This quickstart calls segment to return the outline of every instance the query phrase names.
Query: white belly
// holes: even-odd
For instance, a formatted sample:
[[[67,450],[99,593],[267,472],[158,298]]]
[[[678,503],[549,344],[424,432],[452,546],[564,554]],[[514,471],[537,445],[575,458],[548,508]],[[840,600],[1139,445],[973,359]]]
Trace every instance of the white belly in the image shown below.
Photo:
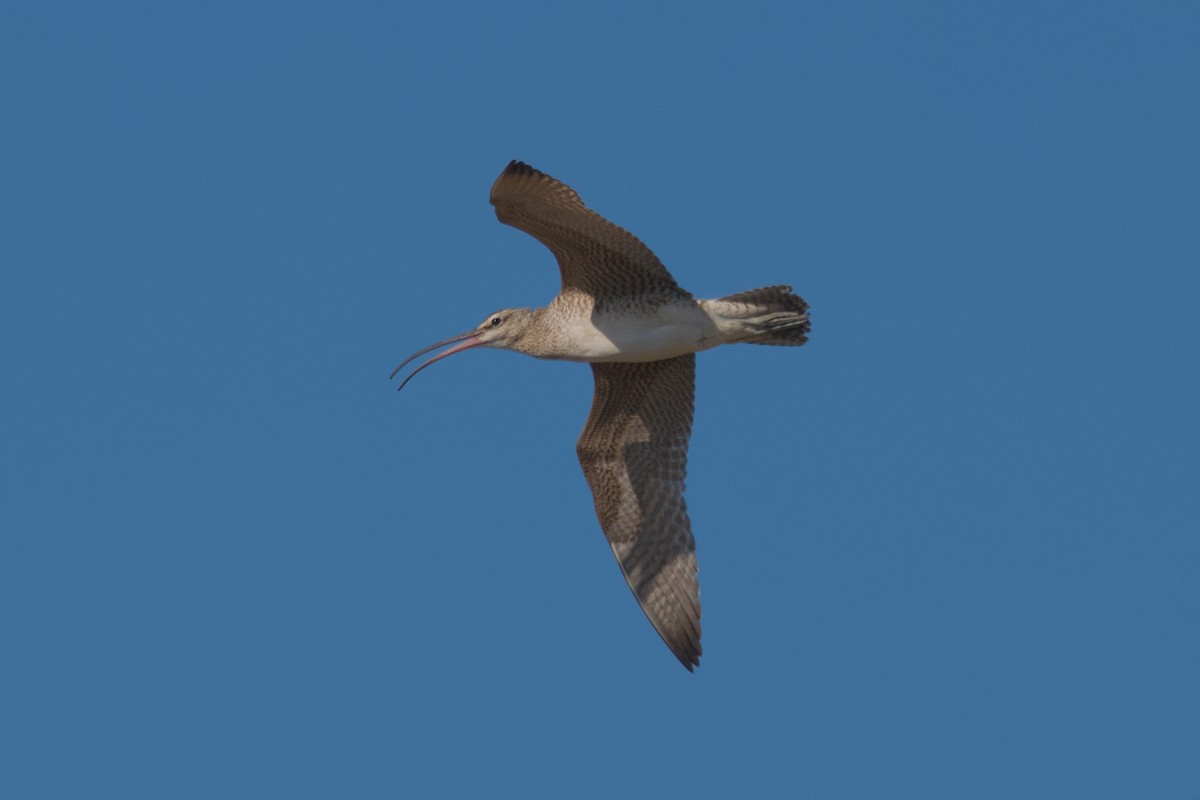
[[[697,305],[680,303],[660,307],[652,313],[617,313],[595,316],[575,317],[562,339],[564,359],[591,362],[640,362],[661,360],[706,349],[721,343],[717,329],[711,319]]]

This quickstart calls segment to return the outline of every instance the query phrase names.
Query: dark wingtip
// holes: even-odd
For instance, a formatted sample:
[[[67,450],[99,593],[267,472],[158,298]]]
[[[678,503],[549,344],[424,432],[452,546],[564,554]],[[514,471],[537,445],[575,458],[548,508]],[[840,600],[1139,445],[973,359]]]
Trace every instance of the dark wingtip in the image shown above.
[[[499,202],[506,196],[518,196],[531,185],[536,185],[540,182],[555,181],[551,177],[522,161],[513,159],[505,168],[493,184],[490,192],[489,199],[492,204],[499,206]],[[575,194],[567,187],[562,187],[570,196]],[[501,221],[507,224],[513,224],[502,216]],[[498,216],[502,213],[498,210]]]
[[[698,640],[689,640],[673,644],[668,641],[668,646],[679,662],[690,672],[694,672],[695,668],[700,666],[700,659],[702,652],[700,644]]]
[[[505,174],[516,175],[536,175],[541,174],[539,171],[522,161],[514,159],[510,161],[504,172]]]

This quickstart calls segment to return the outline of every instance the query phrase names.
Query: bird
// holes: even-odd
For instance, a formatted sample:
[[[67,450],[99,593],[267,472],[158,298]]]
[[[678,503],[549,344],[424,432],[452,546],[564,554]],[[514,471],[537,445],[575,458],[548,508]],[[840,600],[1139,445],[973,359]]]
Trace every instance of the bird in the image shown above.
[[[540,358],[590,363],[594,380],[593,404],[575,449],[592,495],[599,524],[640,607],[671,652],[690,673],[700,664],[701,614],[695,541],[684,498],[687,455],[694,414],[695,354],[729,342],[800,347],[810,332],[809,305],[786,285],[769,286],[716,299],[698,299],[680,286],[653,252],[631,233],[586,207],[574,189],[521,161],[512,160],[491,186],[490,201],[500,222],[532,235],[552,252],[561,273],[561,290],[545,308],[506,308],[493,312],[473,329],[421,349],[396,366],[392,378],[419,356],[447,347],[415,368],[396,388],[400,391],[416,374],[448,356],[474,348],[501,348]]]

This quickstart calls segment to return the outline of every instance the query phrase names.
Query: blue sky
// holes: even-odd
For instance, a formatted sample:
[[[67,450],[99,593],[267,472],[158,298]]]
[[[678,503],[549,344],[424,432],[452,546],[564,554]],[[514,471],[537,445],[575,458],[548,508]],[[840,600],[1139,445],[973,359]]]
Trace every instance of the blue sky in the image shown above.
[[[1200,465],[1198,351],[1200,12],[1185,3],[570,4],[6,3],[0,13],[0,338],[4,423],[0,428],[1,794],[7,797],[1195,797],[1200,790]],[[495,221],[486,192],[513,157],[569,182],[590,206],[638,234],[698,297],[788,282],[813,306],[813,338],[803,349],[727,347],[701,355],[687,495],[701,561],[705,657],[695,675],[683,671],[640,614],[601,536],[573,449],[592,395],[588,368],[478,350],[434,366],[397,396],[386,375],[409,352],[474,325],[496,307],[545,304],[559,286],[553,258],[532,239]]]

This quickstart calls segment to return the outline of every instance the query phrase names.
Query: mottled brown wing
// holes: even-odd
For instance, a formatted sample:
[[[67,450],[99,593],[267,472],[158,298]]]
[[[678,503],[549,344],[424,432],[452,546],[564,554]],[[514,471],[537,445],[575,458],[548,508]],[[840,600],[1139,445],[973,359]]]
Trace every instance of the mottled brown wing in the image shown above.
[[[652,251],[633,235],[586,208],[576,192],[566,185],[520,161],[512,161],[495,181],[490,194],[498,219],[535,237],[551,250],[559,264],[564,292],[575,290],[592,296],[602,303],[616,298],[663,296],[667,298],[690,297],[677,283]]]
[[[599,521],[625,576],[646,615],[672,652],[689,671],[699,665],[701,628],[695,544],[683,497],[688,443],[693,417],[695,356],[691,354],[660,361],[636,363],[593,363],[595,395],[590,415],[578,443],[578,456],[593,494]]]

